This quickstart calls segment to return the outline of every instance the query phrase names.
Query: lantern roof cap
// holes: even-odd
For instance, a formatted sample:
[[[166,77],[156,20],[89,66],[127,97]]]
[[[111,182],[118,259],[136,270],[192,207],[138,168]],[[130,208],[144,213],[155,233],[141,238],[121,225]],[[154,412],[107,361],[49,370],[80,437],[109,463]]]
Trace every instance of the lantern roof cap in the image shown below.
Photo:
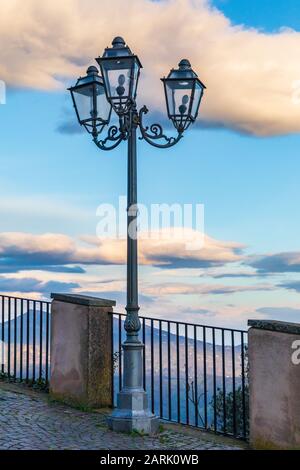
[[[178,65],[178,69],[172,68],[170,71],[167,77],[162,79],[163,81],[166,80],[170,79],[185,80],[192,79],[197,81],[205,90],[205,86],[198,77],[198,76],[194,70],[192,69],[190,61],[187,59],[181,59]]]
[[[178,79],[187,78],[196,78],[198,77],[191,67],[190,61],[186,59],[182,59],[179,63],[178,65],[178,69],[171,69],[168,78],[180,78]]]
[[[93,66],[89,66],[86,72],[87,75],[83,77],[79,77],[77,81],[75,86],[70,88],[70,89],[74,89],[76,87],[90,84],[95,82],[101,85],[103,85],[103,81],[101,76],[99,74],[98,70],[96,66],[92,65]]]
[[[139,68],[142,68],[142,65],[137,55],[133,54],[131,50],[124,40],[121,36],[116,36],[112,42],[112,47],[106,47],[104,51],[103,55],[96,58],[97,63],[102,67],[102,63],[103,65],[106,60],[112,60],[117,58],[130,59],[138,64]]]
[[[124,39],[122,37],[118,36],[113,39],[112,43],[112,47],[107,47],[104,52],[102,58],[109,58],[118,57],[131,56],[133,55],[130,49],[126,44]]]

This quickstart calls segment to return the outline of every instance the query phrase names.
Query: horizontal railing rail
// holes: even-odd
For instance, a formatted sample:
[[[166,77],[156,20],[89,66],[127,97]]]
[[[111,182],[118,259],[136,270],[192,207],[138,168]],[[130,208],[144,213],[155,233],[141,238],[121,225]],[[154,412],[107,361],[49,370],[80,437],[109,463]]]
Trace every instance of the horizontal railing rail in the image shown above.
[[[14,297],[6,295],[0,295],[0,311],[1,324],[0,335],[1,343],[0,360],[1,368],[0,373],[2,378],[6,378],[11,381],[17,381],[35,384],[46,387],[49,381],[50,367],[50,322],[51,302],[18,297]]]
[[[144,345],[143,364],[144,387],[147,391],[152,412],[163,419],[188,425],[247,440],[248,434],[249,405],[248,396],[248,372],[247,331],[160,319],[141,316],[141,328],[140,337]],[[112,318],[113,387],[113,402],[116,403],[116,395],[122,388],[122,371],[123,365],[122,346],[125,336],[123,325],[126,315],[119,313],[113,313]]]

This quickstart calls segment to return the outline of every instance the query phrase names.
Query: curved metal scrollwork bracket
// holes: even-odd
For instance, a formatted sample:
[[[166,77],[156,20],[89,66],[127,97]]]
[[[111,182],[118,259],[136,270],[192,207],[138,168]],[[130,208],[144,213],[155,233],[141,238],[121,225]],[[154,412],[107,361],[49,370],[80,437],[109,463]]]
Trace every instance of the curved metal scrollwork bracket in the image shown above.
[[[139,127],[142,135],[138,138],[141,140],[143,139],[150,144],[158,148],[168,148],[176,145],[183,136],[183,132],[178,132],[177,137],[169,137],[164,134],[163,129],[161,125],[156,123],[149,126],[144,127],[142,123],[143,115],[148,113],[148,110],[146,106],[143,106],[139,112]]]
[[[107,150],[105,151],[111,150],[115,148],[124,140],[126,140],[126,132],[120,130],[115,124],[108,129],[107,135],[105,139],[99,139],[96,137],[93,138],[94,143],[102,150]],[[109,143],[112,142],[111,144]]]

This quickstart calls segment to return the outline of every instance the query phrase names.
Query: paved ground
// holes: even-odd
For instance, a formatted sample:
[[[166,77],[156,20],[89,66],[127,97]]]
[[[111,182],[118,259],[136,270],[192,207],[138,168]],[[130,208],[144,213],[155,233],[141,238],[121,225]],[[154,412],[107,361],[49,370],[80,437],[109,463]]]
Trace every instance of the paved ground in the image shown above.
[[[232,440],[175,425],[163,425],[163,430],[155,437],[143,437],[139,435],[119,434],[108,430],[105,423],[105,413],[85,412],[52,402],[45,393],[31,391],[21,386],[15,386],[0,384],[0,449],[18,449],[22,450],[29,449],[39,450],[52,449],[95,449],[114,450],[137,449],[167,449],[171,450],[180,449],[209,449],[214,450],[241,449],[241,445]]]

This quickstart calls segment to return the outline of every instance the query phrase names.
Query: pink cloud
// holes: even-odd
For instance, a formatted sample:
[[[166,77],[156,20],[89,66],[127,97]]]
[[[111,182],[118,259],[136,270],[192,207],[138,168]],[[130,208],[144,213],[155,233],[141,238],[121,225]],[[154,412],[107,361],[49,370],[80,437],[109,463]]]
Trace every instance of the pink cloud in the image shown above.
[[[126,263],[126,239],[101,239],[89,236],[81,237],[81,244],[65,235],[49,233],[40,235],[17,232],[0,233],[0,269],[4,270],[5,266],[20,266],[24,265],[27,270],[31,266],[61,266],[74,264],[91,265],[103,265],[108,264],[121,265]],[[151,238],[141,238],[139,245],[139,261],[141,265],[178,268],[183,266],[192,267],[204,267],[217,266],[244,259],[241,253],[243,247],[240,243],[219,241],[205,235],[203,247],[196,250],[187,250],[187,240],[182,236],[181,229],[170,238],[161,239]],[[198,232],[194,232],[196,239]]]
[[[69,81],[84,73],[86,68],[104,49],[115,35],[123,35],[133,50],[140,55],[143,65],[141,95],[143,101],[155,111],[165,111],[162,87],[159,78],[164,75],[184,57],[188,57],[208,88],[203,104],[201,117],[208,122],[263,136],[299,132],[300,128],[300,109],[299,98],[300,62],[295,59],[295,53],[300,47],[300,33],[286,29],[273,34],[268,34],[242,26],[233,26],[221,12],[211,6],[209,0],[168,0],[157,2],[146,0],[67,0],[63,1],[57,0],[13,0],[1,3],[0,30],[1,49],[0,54],[0,78],[10,84],[47,90],[64,89]]]

